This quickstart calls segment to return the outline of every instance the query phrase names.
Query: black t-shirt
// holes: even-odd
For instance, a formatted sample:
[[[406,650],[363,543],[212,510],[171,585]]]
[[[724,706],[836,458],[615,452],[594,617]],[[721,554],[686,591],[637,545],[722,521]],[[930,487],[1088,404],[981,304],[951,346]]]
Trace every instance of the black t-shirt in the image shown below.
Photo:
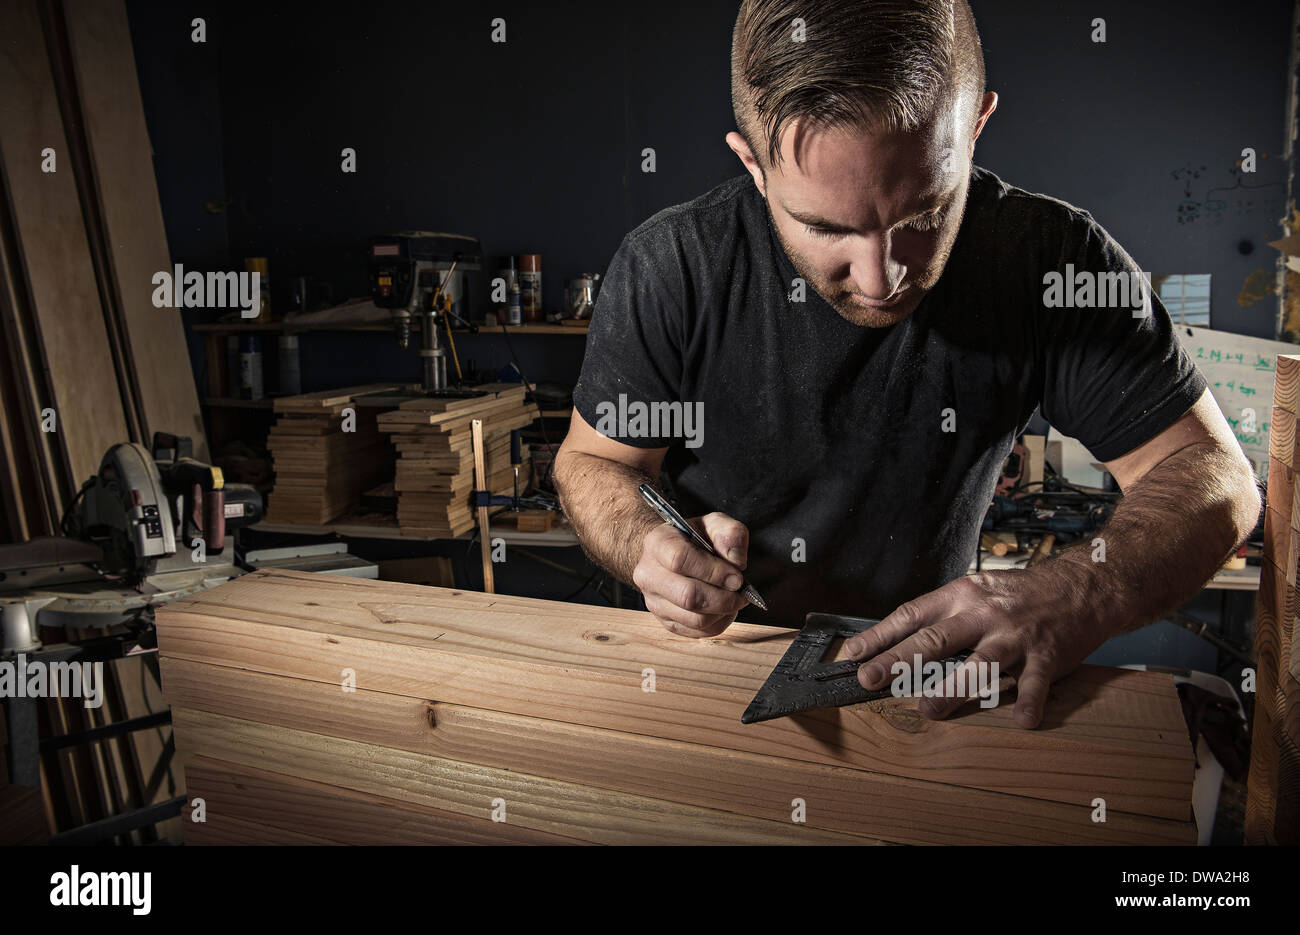
[[[776,238],[765,203],[749,176],[738,177],[691,202],[661,211],[626,236],[602,284],[574,402],[579,414],[602,433],[635,447],[670,447],[664,466],[685,516],[721,511],[747,524],[751,538],[747,577],[769,602],[769,614],[747,606],[741,620],[799,627],[810,610],[882,618],[901,603],[964,575],[976,550],[980,525],[1007,454],[1037,406],[1056,429],[1083,442],[1099,461],[1117,458],[1152,438],[1192,407],[1206,383],[1182,350],[1158,298],[1142,317],[1122,309],[1045,307],[1045,273],[1136,271],[1134,262],[1088,213],[1055,199],[1010,187],[988,171],[974,168],[961,227],[942,277],[910,317],[883,330],[851,325],[809,287],[804,302],[790,301],[797,273]]]

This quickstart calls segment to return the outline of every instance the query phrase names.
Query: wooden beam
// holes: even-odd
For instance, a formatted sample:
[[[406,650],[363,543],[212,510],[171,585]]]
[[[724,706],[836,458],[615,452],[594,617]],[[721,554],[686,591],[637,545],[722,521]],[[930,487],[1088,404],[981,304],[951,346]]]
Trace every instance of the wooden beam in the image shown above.
[[[311,680],[337,686],[346,667],[357,672],[358,688],[770,756],[778,756],[1074,804],[1104,797],[1110,810],[1186,821],[1190,808],[1193,759],[1172,679],[1155,674],[1086,666],[1053,687],[1042,727],[1032,732],[1014,726],[1009,703],[984,711],[973,704],[946,721],[928,721],[917,712],[913,699],[899,698],[742,726],[739,716],[786,648],[793,632],[739,623],[715,640],[675,637],[646,613],[372,581],[278,571],[252,573],[211,591],[160,608],[156,619],[163,656]],[[646,669],[654,670],[655,691],[642,690]]]
[[[213,820],[202,822],[191,822],[192,809],[188,804],[182,810],[185,845],[250,846],[332,846],[340,843],[308,833],[263,825],[224,814]]]
[[[910,844],[1194,844],[1193,824],[1109,811],[1105,823],[1094,822],[1089,802],[1067,804],[672,741],[365,690],[344,693],[332,685],[166,658],[162,660],[167,697],[173,705],[522,773],[773,820],[789,820],[795,798],[806,801],[808,825]],[[196,786],[192,759],[187,770],[192,794]]]
[[[1273,420],[1270,430],[1270,464],[1265,521],[1265,539],[1256,627],[1256,686],[1250,769],[1248,779],[1245,830],[1246,843],[1300,844],[1300,680],[1300,649],[1296,642],[1294,621],[1300,605],[1297,563],[1300,550],[1300,498],[1296,495],[1300,457],[1295,428],[1300,406],[1300,355],[1278,355],[1275,382]]]
[[[267,762],[266,751],[275,750],[276,772],[489,821],[504,800],[506,821],[522,827],[595,843],[612,844],[875,844],[871,838],[823,831],[792,822],[774,822],[681,805],[641,796],[621,795],[591,788],[303,731],[299,731],[182,708],[173,708],[173,721],[180,747],[188,752],[259,769]]]
[[[186,763],[188,798],[202,797],[207,821],[199,823],[189,821],[184,825],[186,843],[192,843],[208,829],[220,829],[230,820],[264,827],[270,837],[283,830],[284,843],[290,843],[294,835],[310,835],[322,843],[354,845],[473,845],[496,844],[529,845],[571,845],[585,842],[489,819],[469,817],[384,796],[374,795],[202,756],[192,756]]]

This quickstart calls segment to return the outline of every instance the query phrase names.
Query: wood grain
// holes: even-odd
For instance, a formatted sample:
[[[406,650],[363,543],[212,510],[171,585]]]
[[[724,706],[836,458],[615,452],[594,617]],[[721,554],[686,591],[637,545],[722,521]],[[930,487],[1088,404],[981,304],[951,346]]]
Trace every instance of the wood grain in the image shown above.
[[[119,390],[66,137],[35,0],[13,0],[0,13],[0,127],[0,152],[16,243],[25,276],[24,291],[30,302],[39,348],[32,348],[45,372],[58,420],[56,437],[74,484],[94,475],[107,448],[129,437]],[[54,149],[59,171],[42,172],[42,150]]]
[[[615,844],[878,844],[862,836],[826,832],[789,821],[784,823],[744,817],[647,798],[594,790],[585,786],[484,767],[319,734],[287,729],[183,708],[172,709],[178,744],[189,752],[259,769],[272,759],[288,775],[490,821],[496,800],[505,799],[507,820],[525,828],[594,843]]]
[[[1134,844],[1152,843],[1187,844],[1195,841],[1193,824],[1125,814],[1110,808],[1106,823],[1093,823],[1090,803],[1066,804],[728,750],[363,690],[345,693],[332,685],[164,658],[164,679],[170,703],[179,706],[555,779],[778,821],[788,820],[795,797],[806,801],[809,826],[848,831],[899,843]]]
[[[219,826],[231,819],[273,829],[311,836],[327,843],[351,845],[483,845],[492,844],[535,845],[580,844],[584,842],[484,818],[474,818],[269,771],[194,755],[186,763],[189,799],[204,798],[206,822],[186,824],[186,841],[196,825]]]
[[[1295,618],[1300,605],[1297,563],[1300,559],[1300,497],[1296,497],[1297,467],[1300,463],[1295,427],[1300,391],[1300,355],[1278,356],[1273,421],[1270,431],[1270,470],[1267,495],[1264,546],[1255,636],[1256,686],[1250,767],[1248,778],[1245,829],[1247,844],[1300,844],[1300,683],[1294,678],[1300,659],[1295,637]]]
[[[972,704],[945,722],[924,720],[911,699],[893,699],[748,725],[738,717],[788,645],[792,632],[738,624],[716,639],[694,641],[667,633],[650,614],[390,583],[281,572],[256,572],[195,598],[170,604],[157,613],[162,655],[338,685],[344,668],[356,670],[359,688],[765,755],[779,756],[1074,804],[1102,795],[1112,810],[1184,821],[1188,817],[1193,761],[1176,693],[1167,676],[1086,666],[1053,687],[1042,727],[1031,733],[1013,725],[1009,703],[984,711]],[[656,691],[642,691],[642,672],[655,670]]]
[[[188,845],[235,846],[333,846],[340,844],[310,833],[263,825],[224,814],[214,819],[201,822],[192,822],[193,809],[186,805],[182,811],[184,843]]]
[[[65,0],[63,5],[89,153],[112,267],[107,285],[113,291],[127,335],[131,361],[145,423],[145,440],[158,430],[192,437],[196,459],[207,461],[209,456],[198,397],[179,309],[153,307],[153,274],[172,268],[153,168],[153,155],[144,116],[125,5],[121,0]]]

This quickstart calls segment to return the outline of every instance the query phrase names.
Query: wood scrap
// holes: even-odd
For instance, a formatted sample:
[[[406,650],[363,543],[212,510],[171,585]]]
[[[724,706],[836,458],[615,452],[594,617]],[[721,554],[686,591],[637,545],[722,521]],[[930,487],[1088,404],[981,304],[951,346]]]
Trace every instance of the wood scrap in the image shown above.
[[[582,841],[620,843],[780,841],[790,843],[998,843],[1191,843],[1195,838],[1190,806],[1194,760],[1172,678],[1154,673],[1086,667],[1054,686],[1041,728],[1031,732],[1014,727],[1009,702],[988,711],[971,705],[947,721],[927,721],[906,697],[742,726],[739,715],[788,645],[792,632],[738,623],[717,639],[697,641],[674,636],[649,614],[474,592],[278,571],[257,572],[158,610],[163,689],[174,710],[178,746],[230,773],[251,769],[475,819],[493,826],[491,800],[504,799],[509,825]],[[234,809],[231,818],[265,825],[268,809]],[[314,817],[304,814],[282,826],[289,832],[315,833]],[[1107,823],[1092,821],[1096,797],[1107,800]],[[340,672],[356,672],[355,691],[339,691]],[[806,821],[790,821],[795,798],[806,802]],[[643,690],[648,670],[655,680],[654,691]],[[204,794],[196,779],[189,795]]]
[[[496,494],[512,493],[515,473],[510,462],[510,431],[530,425],[538,416],[535,404],[525,403],[526,388],[519,384],[496,383],[473,388],[480,395],[469,398],[416,398],[380,415],[377,427],[389,435],[398,453],[393,484],[398,495],[397,516],[401,530],[412,535],[455,537],[473,528],[472,491],[476,489],[471,424],[476,419],[482,422],[487,489]],[[525,445],[521,451],[520,481],[521,493],[530,474],[530,456]]]
[[[362,405],[357,401],[366,396],[401,390],[397,384],[374,384],[276,399],[274,404],[277,417],[267,436],[275,470],[275,484],[268,498],[268,522],[310,525],[329,522],[359,507],[362,493],[393,477],[394,452],[386,437],[377,429],[378,407]]]

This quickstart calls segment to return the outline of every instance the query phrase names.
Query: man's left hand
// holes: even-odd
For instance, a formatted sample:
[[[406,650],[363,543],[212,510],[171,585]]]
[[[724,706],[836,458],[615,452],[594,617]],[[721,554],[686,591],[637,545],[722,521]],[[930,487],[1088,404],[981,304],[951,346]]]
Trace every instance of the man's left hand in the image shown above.
[[[904,604],[872,628],[846,641],[843,647],[849,658],[862,661],[857,678],[866,689],[880,690],[893,680],[892,666],[901,661],[911,668],[918,653],[923,663],[940,662],[965,649],[973,650],[965,664],[997,663],[999,673],[1017,676],[1017,697],[1013,719],[1019,727],[1034,728],[1041,722],[1051,682],[1071,672],[1110,635],[1078,605],[1080,585],[1059,561],[1032,570],[984,572],[958,579]],[[980,690],[974,679],[964,680],[965,691],[958,695],[955,671],[946,677],[941,696],[920,698],[918,708],[923,715],[932,719],[946,718]]]

